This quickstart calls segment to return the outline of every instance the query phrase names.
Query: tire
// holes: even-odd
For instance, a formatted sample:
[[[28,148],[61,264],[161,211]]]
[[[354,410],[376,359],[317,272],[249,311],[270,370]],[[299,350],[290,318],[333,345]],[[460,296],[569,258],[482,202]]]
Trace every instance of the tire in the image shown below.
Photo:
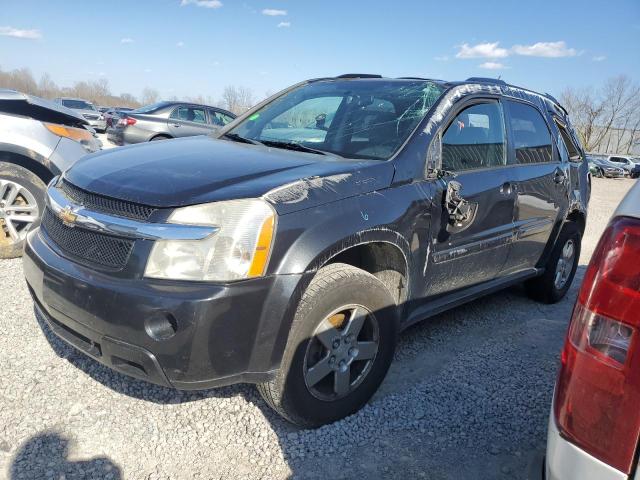
[[[0,258],[4,259],[19,257],[22,253],[27,232],[39,225],[45,204],[44,199],[46,186],[40,178],[30,171],[20,166],[5,162],[0,162]],[[16,212],[11,207],[19,208],[23,211]],[[30,210],[24,211],[30,206]],[[28,222],[27,218],[33,220]]]
[[[597,169],[596,172],[596,177],[600,178],[604,178],[604,174],[603,170],[599,169]]]
[[[562,228],[549,259],[546,265],[544,274],[540,276],[525,282],[525,288],[529,296],[534,299],[543,303],[551,304],[559,301],[565,296],[571,285],[577,268],[581,247],[581,235],[578,227],[575,222],[567,222]],[[573,250],[570,262],[563,253],[566,253],[565,247],[571,243]],[[563,261],[563,267],[559,266],[559,261]],[[560,274],[561,282],[557,281]],[[562,269],[562,274],[559,273],[559,269]]]
[[[158,135],[156,136],[151,138],[149,141],[154,141],[167,140],[172,138],[164,135]]]
[[[280,368],[272,381],[257,386],[260,393],[269,406],[286,419],[300,427],[313,428],[336,421],[356,412],[366,404],[382,382],[392,361],[397,335],[397,308],[391,294],[377,278],[367,272],[346,264],[336,263],[320,269],[312,280],[299,303],[292,325]],[[311,386],[313,368],[322,364],[330,372]],[[362,328],[355,338],[348,334],[350,328],[358,323],[346,318],[362,318]],[[329,319],[336,328],[319,333],[320,324],[326,326]],[[346,305],[366,315],[351,317]],[[370,348],[377,337],[377,351],[372,355]],[[340,394],[338,384],[349,387]],[[348,378],[348,383],[338,381],[338,374],[343,379]],[[324,347],[328,338],[330,348]],[[362,356],[369,359],[360,360],[356,356]],[[353,356],[353,360],[344,360]]]

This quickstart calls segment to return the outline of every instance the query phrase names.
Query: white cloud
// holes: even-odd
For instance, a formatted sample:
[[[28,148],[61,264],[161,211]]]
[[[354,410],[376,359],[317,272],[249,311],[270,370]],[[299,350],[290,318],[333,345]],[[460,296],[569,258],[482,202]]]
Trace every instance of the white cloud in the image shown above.
[[[0,36],[7,36],[16,38],[31,39],[40,39],[42,36],[40,31],[35,29],[26,30],[22,29],[18,29],[13,27],[7,26],[2,26],[0,29]]]
[[[286,10],[272,9],[263,9],[262,12],[263,15],[272,16],[284,16],[288,15]]]
[[[178,42],[177,42],[176,46],[179,48],[184,47],[185,43],[184,45],[184,42],[180,41]]]
[[[492,43],[482,43],[471,46],[469,44],[465,43],[459,47],[460,49],[456,55],[457,58],[503,58],[509,56],[509,52],[506,48],[499,47],[499,42],[494,42]]]
[[[223,3],[219,0],[181,0],[180,6],[186,6],[191,4],[195,5],[199,7],[215,9],[222,7]]]
[[[445,55],[443,56],[438,56],[434,57],[434,60],[439,61],[447,61],[449,60],[449,56]]]
[[[291,22],[285,21],[281,22],[276,26],[279,28],[289,28],[291,26]]]
[[[607,59],[607,57],[603,55],[598,55],[600,56],[596,56],[592,57],[592,60],[596,62],[601,62]]]
[[[488,61],[490,62],[486,62],[479,65],[479,68],[491,70],[498,70],[505,69],[509,68],[509,67],[499,62],[494,62]]]
[[[512,48],[513,53],[518,55],[529,56],[553,58],[576,56],[578,53],[574,48],[568,48],[564,41],[560,41],[556,42],[539,42],[532,45],[514,45]]]
[[[120,42],[122,44],[129,44],[134,42],[135,41],[131,38],[127,37],[123,38],[122,38]]]

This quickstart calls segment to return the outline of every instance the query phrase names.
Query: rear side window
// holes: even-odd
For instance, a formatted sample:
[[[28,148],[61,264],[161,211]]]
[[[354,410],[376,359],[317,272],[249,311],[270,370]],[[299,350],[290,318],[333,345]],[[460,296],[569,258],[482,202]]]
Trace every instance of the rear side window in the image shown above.
[[[459,113],[444,133],[442,140],[442,161],[444,170],[459,171],[502,166],[506,164],[505,147],[505,137],[502,110],[500,103],[494,102],[470,106]]]
[[[553,157],[552,142],[552,138],[546,123],[539,111],[528,105],[517,102],[513,102],[509,101],[510,123],[513,139],[517,163],[522,164],[551,162]]]
[[[186,106],[182,106],[175,109],[172,113],[170,118],[180,120],[193,122],[200,123],[206,123],[206,117],[205,110],[201,108],[191,107]]]
[[[209,110],[210,119],[210,123],[217,126],[223,126],[227,124],[233,120],[232,117],[221,112],[214,110]]]
[[[567,156],[568,160],[575,161],[580,161],[582,157],[577,147],[573,141],[568,131],[560,124],[556,122],[556,124],[560,133],[560,137],[558,143],[559,149],[560,147],[561,156]]]

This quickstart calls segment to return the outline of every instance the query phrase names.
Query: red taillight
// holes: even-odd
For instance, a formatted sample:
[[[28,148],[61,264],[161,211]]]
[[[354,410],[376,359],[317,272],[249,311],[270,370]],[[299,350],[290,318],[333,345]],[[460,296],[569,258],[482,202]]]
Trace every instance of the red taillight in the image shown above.
[[[574,312],[562,355],[562,364],[556,388],[554,411],[557,425],[564,437],[604,462],[626,473],[630,473],[640,432],[640,220],[621,217],[613,221],[602,236],[586,272]]]
[[[123,117],[118,120],[118,124],[122,126],[128,126],[133,125],[136,123],[136,119],[131,117]]]

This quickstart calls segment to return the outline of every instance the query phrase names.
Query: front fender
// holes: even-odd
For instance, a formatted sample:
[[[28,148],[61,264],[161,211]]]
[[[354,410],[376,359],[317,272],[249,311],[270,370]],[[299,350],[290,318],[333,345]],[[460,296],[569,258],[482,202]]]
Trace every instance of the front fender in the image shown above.
[[[289,214],[279,218],[277,235],[274,247],[270,269],[272,274],[297,274],[317,270],[328,260],[337,254],[353,246],[373,242],[387,242],[401,249],[410,270],[409,244],[402,230],[401,222],[406,214],[406,203],[393,201],[391,190],[381,190]]]

